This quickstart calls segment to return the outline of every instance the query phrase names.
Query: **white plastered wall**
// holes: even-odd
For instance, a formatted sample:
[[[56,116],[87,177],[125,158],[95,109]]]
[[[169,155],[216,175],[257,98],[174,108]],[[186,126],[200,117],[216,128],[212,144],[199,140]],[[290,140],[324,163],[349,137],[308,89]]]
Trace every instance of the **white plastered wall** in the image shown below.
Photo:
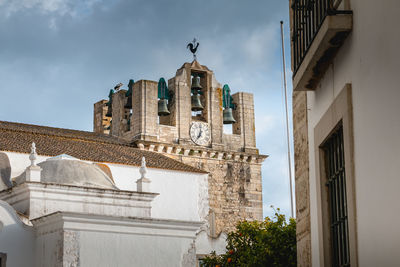
[[[187,172],[152,168],[147,168],[147,172],[146,176],[151,180],[150,191],[159,194],[152,203],[152,217],[157,218],[196,221],[204,221],[209,212],[208,197],[208,174]],[[140,178],[139,167],[135,166],[109,163],[105,163],[109,167],[112,173],[115,184],[120,190],[136,191],[136,181]],[[11,178],[17,177],[30,165],[29,154],[10,152],[5,151],[9,158],[11,167]],[[38,155],[36,163],[44,161],[50,157]]]
[[[6,153],[9,158],[11,169],[11,179],[16,177],[23,173],[30,164],[31,163],[29,159],[29,154],[13,152],[5,151],[0,151]],[[46,160],[46,159],[50,157],[44,156],[38,155],[37,157],[36,164]]]
[[[146,177],[151,180],[150,188],[151,192],[160,193],[153,202],[152,207],[152,217],[155,218],[199,221],[203,221],[208,214],[209,207],[208,204],[208,188],[207,184],[208,174],[198,173],[193,173],[151,168],[147,168],[147,172]],[[116,164],[107,164],[110,168],[117,187],[122,190],[127,190],[136,191],[136,181],[140,178],[139,167]]]
[[[397,207],[400,200],[400,195],[397,191],[400,187],[400,105],[400,88],[399,84],[400,68],[400,56],[399,52],[400,34],[398,27],[398,15],[400,11],[400,1],[386,0],[378,3],[372,0],[351,0],[351,8],[354,12],[353,19],[353,31],[340,49],[333,63],[327,71],[316,91],[307,93],[308,109],[308,116],[310,179],[310,194],[312,258],[312,266],[322,266],[319,227],[317,201],[317,187],[315,175],[314,128],[335,98],[344,87],[346,83],[350,83],[352,87],[353,111],[354,123],[355,197],[356,202],[358,261],[359,266],[397,266],[400,261],[400,229],[398,225],[400,214]]]
[[[35,239],[33,228],[22,223],[15,211],[12,207],[5,202],[0,200],[0,252],[5,253],[7,258],[6,262],[6,266],[30,266],[34,260],[34,237]]]
[[[147,172],[146,177],[151,180],[150,191],[158,194],[152,204],[152,218],[192,221],[205,221],[209,211],[208,192],[208,174],[177,171],[152,168],[147,168]],[[136,181],[140,178],[139,167],[135,166],[118,164],[105,163],[110,169],[117,187],[122,190],[136,191]],[[196,240],[196,251],[200,254],[205,254],[215,250],[220,253],[224,252],[225,244],[225,234],[216,239],[212,239],[207,234],[207,223],[202,226],[200,231]],[[29,158],[29,154],[10,152],[5,152],[9,158],[11,166],[11,177],[16,177],[22,173],[30,163]],[[42,156],[38,156],[37,163],[44,161],[50,157]]]

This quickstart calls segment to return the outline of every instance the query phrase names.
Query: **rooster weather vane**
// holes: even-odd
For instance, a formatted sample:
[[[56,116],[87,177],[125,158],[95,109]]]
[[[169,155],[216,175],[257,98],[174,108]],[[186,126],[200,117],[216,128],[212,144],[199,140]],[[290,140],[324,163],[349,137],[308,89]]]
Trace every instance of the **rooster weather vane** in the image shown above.
[[[187,49],[188,47],[193,54],[194,60],[197,60],[196,56],[196,52],[199,45],[199,41],[198,43],[195,37],[192,42],[187,45]]]

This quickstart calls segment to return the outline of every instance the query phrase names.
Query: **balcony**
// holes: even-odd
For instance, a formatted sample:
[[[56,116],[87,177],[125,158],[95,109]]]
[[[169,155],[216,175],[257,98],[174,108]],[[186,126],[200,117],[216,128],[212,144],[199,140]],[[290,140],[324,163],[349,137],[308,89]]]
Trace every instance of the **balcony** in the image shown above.
[[[337,52],[352,29],[352,10],[345,10],[349,7],[348,0],[291,0],[291,6],[292,10],[291,14],[292,18],[292,59],[293,81],[293,87],[295,91],[306,90],[314,90],[323,75],[335,56]]]

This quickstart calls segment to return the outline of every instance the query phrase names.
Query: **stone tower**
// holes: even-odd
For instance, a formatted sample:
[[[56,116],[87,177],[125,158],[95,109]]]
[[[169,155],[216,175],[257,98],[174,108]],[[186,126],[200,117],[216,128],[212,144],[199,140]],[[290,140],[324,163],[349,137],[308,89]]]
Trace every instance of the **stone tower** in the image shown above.
[[[238,220],[262,220],[262,193],[261,164],[266,157],[260,154],[256,147],[255,132],[254,104],[253,95],[249,93],[239,92],[232,95],[234,105],[233,116],[236,121],[232,126],[232,134],[223,133],[223,105],[222,86],[216,79],[214,73],[205,66],[199,64],[196,60],[191,63],[185,63],[168,82],[169,98],[168,102],[169,116],[158,116],[158,83],[154,81],[140,80],[130,85],[132,94],[129,98],[126,90],[119,90],[112,95],[111,104],[107,109],[107,101],[102,100],[94,104],[94,132],[108,133],[127,141],[141,149],[158,152],[185,163],[209,172],[208,187],[210,211],[208,216],[209,224],[209,235],[216,238],[222,231],[226,232],[232,230]],[[192,76],[200,76],[202,111],[192,112],[191,107],[191,90]],[[111,108],[112,112],[111,124],[105,113]],[[127,100],[131,100],[132,109],[127,108]]]

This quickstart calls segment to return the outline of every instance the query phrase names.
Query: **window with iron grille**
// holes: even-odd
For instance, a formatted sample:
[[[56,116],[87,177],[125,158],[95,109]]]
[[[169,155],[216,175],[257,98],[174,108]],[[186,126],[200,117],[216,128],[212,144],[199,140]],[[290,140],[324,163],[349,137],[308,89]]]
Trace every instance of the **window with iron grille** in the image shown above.
[[[326,183],[328,194],[328,204],[330,212],[330,217],[329,221],[330,225],[330,231],[331,253],[332,266],[338,266],[342,267],[346,266],[350,266],[349,235],[348,228],[348,218],[346,194],[346,184],[345,165],[344,154],[343,131],[343,127],[339,126],[337,130],[330,136],[323,146],[325,157]]]

